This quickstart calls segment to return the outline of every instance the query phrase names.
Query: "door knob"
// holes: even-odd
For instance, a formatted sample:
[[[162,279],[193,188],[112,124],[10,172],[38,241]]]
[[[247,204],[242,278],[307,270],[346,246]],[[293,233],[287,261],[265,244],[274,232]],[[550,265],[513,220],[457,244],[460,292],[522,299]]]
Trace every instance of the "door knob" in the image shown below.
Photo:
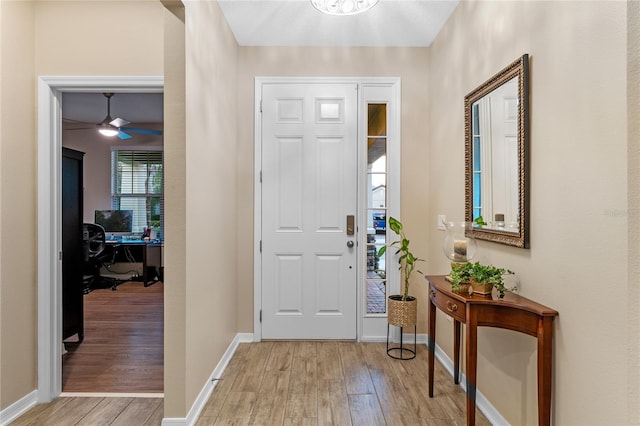
[[[347,247],[349,248],[353,248],[354,246],[354,241],[350,240],[347,243]]]

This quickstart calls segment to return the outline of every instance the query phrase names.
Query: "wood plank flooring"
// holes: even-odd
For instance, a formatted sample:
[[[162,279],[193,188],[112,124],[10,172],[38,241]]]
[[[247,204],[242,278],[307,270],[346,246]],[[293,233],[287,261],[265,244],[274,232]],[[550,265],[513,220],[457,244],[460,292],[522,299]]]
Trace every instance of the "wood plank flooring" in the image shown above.
[[[453,384],[453,378],[436,362],[434,399],[428,397],[427,350],[424,345],[418,346],[417,357],[412,360],[397,360],[387,357],[385,343],[370,343],[319,341],[298,341],[294,342],[267,342],[240,344],[196,422],[198,426],[213,425],[334,425],[338,426],[385,425],[466,425],[466,396],[460,387]],[[70,398],[59,398],[51,403],[37,406],[17,420],[13,425],[161,425],[162,415],[162,399],[128,398]],[[480,426],[490,425],[487,419],[478,411],[476,424]]]
[[[386,355],[386,344],[325,341],[300,342],[263,342],[240,345],[221,378],[199,418],[197,425],[355,425],[466,425],[466,397],[464,391],[453,383],[453,378],[436,362],[435,393],[434,398],[428,398],[427,348],[419,345],[417,357],[412,360],[394,360]],[[478,410],[477,425],[489,425],[487,419]]]
[[[65,343],[68,352],[63,356],[63,392],[134,393],[163,393],[164,355],[163,338],[163,282],[158,282],[146,288],[141,282],[127,282],[118,286],[116,292],[109,289],[97,289],[84,296],[85,323],[84,321],[85,337],[83,343]]]
[[[198,426],[215,425],[338,425],[466,425],[466,397],[461,388],[453,383],[452,377],[436,362],[434,399],[428,396],[427,348],[419,344],[416,358],[412,360],[396,360],[386,356],[386,344],[334,341],[268,341],[256,343],[240,344],[196,422]],[[139,282],[124,283],[114,292],[109,289],[95,290],[85,297],[85,342],[68,346],[69,353],[63,357],[63,392],[163,392],[163,335],[162,282],[146,288]],[[61,397],[50,403],[36,406],[11,425],[160,425],[163,417],[163,400],[159,398],[101,397]],[[486,418],[477,411],[477,425],[488,425]]]
[[[163,398],[110,398],[64,397],[57,399],[50,403],[38,405],[13,422],[10,426],[43,426],[58,425],[62,426],[81,425],[91,426],[98,425],[139,426],[156,426],[161,424],[163,416]]]

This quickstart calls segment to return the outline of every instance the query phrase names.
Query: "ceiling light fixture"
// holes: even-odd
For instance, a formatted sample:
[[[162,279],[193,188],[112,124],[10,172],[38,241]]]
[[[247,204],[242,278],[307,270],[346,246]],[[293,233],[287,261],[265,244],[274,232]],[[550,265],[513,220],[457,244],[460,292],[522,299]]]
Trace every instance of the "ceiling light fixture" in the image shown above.
[[[106,122],[102,122],[97,124],[98,129],[99,133],[105,136],[112,137],[117,135],[118,134],[118,130]]]
[[[369,10],[378,3],[378,0],[311,0],[312,5],[318,10],[326,14],[335,15],[354,15]]]
[[[110,124],[113,120],[110,114],[110,100],[114,93],[102,93],[107,99],[107,116],[100,122],[96,124],[97,127],[100,134],[110,137],[118,135],[118,129],[114,126]]]

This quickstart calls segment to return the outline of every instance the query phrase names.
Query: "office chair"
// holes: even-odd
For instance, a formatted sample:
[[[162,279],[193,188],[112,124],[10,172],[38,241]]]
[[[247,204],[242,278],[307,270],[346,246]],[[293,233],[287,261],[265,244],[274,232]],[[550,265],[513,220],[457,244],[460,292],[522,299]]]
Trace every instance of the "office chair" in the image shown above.
[[[106,234],[104,228],[99,225],[91,223],[83,223],[83,243],[84,265],[84,277],[83,281],[84,287],[84,293],[86,294],[97,288],[103,288],[110,287],[113,291],[122,281],[115,278],[101,276],[100,273],[102,266],[112,264],[114,255],[112,247],[107,247],[106,240]]]

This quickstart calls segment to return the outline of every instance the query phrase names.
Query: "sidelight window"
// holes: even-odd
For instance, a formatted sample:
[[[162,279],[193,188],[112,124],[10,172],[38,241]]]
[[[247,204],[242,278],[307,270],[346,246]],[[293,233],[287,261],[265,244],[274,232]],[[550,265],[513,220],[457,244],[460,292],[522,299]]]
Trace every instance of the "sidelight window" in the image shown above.
[[[368,117],[367,122],[367,265],[366,278],[367,298],[366,305],[368,314],[386,314],[387,274],[385,256],[378,256],[378,252],[386,242],[387,220],[387,145],[388,141],[387,132],[387,103],[372,103],[367,106]]]

